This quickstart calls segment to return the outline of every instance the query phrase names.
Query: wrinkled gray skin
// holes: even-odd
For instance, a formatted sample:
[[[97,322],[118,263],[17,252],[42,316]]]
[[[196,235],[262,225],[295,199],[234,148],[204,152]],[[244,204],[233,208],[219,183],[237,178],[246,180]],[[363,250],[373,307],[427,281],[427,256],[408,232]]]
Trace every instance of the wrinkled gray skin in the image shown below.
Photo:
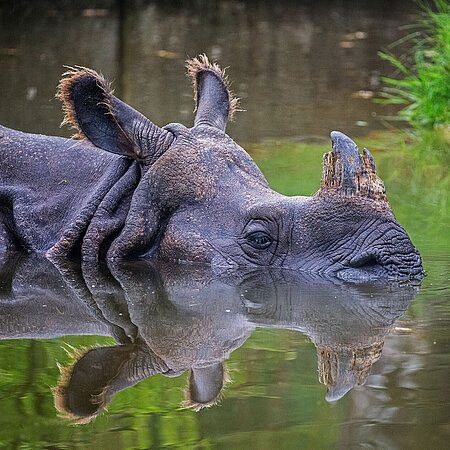
[[[0,127],[0,252],[21,251],[44,253],[52,260],[74,255],[81,256],[83,263],[105,259],[109,262],[124,259],[148,258],[210,265],[218,272],[246,267],[275,267],[335,276],[351,282],[391,278],[402,279],[421,278],[423,274],[420,256],[405,231],[396,221],[388,203],[358,194],[354,179],[362,160],[356,145],[342,133],[332,132],[333,152],[342,162],[335,187],[311,197],[287,197],[272,190],[251,157],[224,132],[230,109],[230,94],[220,72],[203,61],[193,76],[197,91],[197,113],[194,127],[189,129],[179,124],[172,124],[161,129],[110,93],[103,79],[92,71],[77,71],[60,85],[60,96],[65,102],[66,118],[89,143],[54,137],[27,134]]]
[[[337,400],[355,386],[364,383],[374,362],[379,358],[385,337],[395,320],[403,315],[419,288],[394,283],[349,285],[341,282],[334,283],[291,271],[241,271],[237,274],[219,276],[198,266],[168,265],[154,266],[147,262],[114,265],[114,276],[96,263],[86,267],[82,275],[77,264],[55,267],[45,258],[34,256],[7,262],[1,274],[0,307],[0,339],[49,338],[73,334],[112,335],[121,346],[91,349],[76,363],[66,390],[66,407],[79,417],[87,417],[99,412],[90,399],[107,388],[107,403],[115,393],[157,373],[173,378],[190,369],[188,397],[197,407],[215,402],[224,384],[223,361],[247,340],[256,327],[283,328],[305,332],[317,347],[320,381],[328,386],[327,401]]]

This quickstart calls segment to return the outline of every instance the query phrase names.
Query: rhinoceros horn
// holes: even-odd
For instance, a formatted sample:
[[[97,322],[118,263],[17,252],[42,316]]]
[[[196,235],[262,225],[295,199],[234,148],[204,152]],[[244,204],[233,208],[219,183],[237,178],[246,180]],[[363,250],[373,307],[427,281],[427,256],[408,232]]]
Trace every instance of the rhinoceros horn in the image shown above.
[[[225,70],[220,68],[216,63],[211,63],[208,59],[206,55],[200,55],[199,58],[194,58],[186,62],[186,66],[188,70],[188,74],[192,81],[194,89],[194,97],[196,104],[196,114],[194,126],[205,125],[214,127],[223,131],[225,131],[227,120],[231,120],[238,105],[238,100],[231,91],[228,80],[225,74]]]
[[[387,202],[384,184],[377,174],[374,160],[370,152],[365,147],[362,156],[357,146],[351,139],[341,132],[331,131],[332,146],[332,150],[324,155],[323,160],[323,167],[321,185],[319,195],[327,195],[333,192],[349,197],[359,196],[369,198],[378,202]]]
[[[114,96],[109,84],[105,80],[102,75],[91,69],[80,67],[75,67],[65,73],[58,86],[57,96],[63,103],[64,119],[62,123],[71,125],[76,131],[74,138],[86,139],[98,147],[104,150],[138,160],[142,165],[149,165],[168,149],[174,138],[173,134],[167,130],[161,129],[140,113]]]

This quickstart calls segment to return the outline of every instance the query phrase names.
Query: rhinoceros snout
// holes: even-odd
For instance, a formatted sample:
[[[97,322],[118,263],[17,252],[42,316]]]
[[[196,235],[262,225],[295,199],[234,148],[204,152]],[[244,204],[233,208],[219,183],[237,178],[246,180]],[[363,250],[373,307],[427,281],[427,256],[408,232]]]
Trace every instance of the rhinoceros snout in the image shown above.
[[[360,282],[386,279],[397,280],[410,280],[423,278],[423,269],[420,255],[411,242],[406,236],[404,245],[393,244],[392,242],[386,242],[381,245],[377,245],[359,252],[348,261],[348,267],[338,270],[337,274],[338,278],[348,281],[356,281]]]

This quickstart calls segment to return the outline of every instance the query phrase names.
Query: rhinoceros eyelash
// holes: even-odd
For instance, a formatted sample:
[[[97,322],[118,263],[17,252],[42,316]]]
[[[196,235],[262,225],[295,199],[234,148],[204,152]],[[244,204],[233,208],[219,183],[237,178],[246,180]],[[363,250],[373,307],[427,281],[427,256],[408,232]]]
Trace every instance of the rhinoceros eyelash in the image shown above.
[[[247,243],[253,247],[253,248],[261,250],[264,250],[270,247],[274,241],[274,240],[270,235],[265,232],[261,231],[256,231],[247,235],[246,238]]]

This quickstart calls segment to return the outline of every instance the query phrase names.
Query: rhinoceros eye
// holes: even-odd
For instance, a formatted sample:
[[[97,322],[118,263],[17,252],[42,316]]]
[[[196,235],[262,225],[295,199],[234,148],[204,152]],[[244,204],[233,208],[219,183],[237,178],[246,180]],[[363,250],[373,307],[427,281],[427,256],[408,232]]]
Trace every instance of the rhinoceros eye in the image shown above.
[[[272,244],[273,240],[267,233],[261,231],[257,231],[250,234],[246,237],[247,240],[250,245],[256,249],[262,249],[260,250],[267,249]]]

